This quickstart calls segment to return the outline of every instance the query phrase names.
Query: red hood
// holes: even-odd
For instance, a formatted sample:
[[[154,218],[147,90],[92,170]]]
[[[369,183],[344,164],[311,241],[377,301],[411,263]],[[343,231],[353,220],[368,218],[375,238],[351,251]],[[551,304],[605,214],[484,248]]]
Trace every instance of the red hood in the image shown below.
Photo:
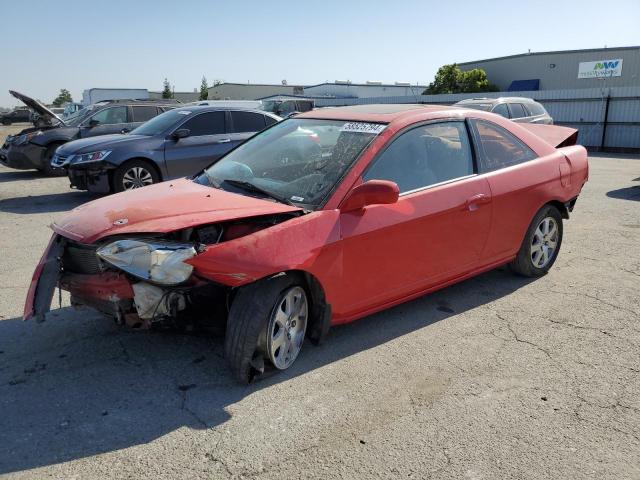
[[[126,233],[164,233],[203,224],[256,216],[289,212],[301,210],[295,207],[262,199],[231,193],[222,190],[200,185],[188,179],[166,182],[114,195],[90,202],[76,208],[52,225],[53,230],[65,237],[84,243],[92,243],[107,236]]]

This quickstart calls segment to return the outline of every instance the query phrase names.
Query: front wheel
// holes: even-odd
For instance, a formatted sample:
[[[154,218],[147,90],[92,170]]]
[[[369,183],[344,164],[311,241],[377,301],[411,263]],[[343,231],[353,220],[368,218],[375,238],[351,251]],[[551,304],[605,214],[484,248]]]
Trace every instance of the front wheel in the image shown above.
[[[516,258],[510,265],[511,269],[520,275],[531,277],[538,277],[546,274],[555,262],[562,242],[563,230],[562,217],[558,209],[550,205],[546,205],[536,214],[529,227]]]
[[[241,288],[235,297],[230,310],[225,341],[225,357],[235,379],[244,384],[249,383],[256,374],[264,370],[264,360],[269,361],[277,370],[285,370],[293,364],[301,351],[304,342],[310,311],[309,298],[306,290],[295,275],[279,275]]]
[[[149,162],[142,160],[133,160],[119,166],[115,171],[113,177],[113,191],[120,192],[139,188],[160,182],[160,177],[157,171]]]

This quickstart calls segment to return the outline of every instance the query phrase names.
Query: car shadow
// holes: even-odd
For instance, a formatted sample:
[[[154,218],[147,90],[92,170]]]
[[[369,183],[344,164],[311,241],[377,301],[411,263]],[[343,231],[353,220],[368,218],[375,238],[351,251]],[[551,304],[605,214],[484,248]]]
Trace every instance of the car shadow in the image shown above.
[[[510,294],[532,281],[501,270],[495,270],[485,274],[347,325],[332,328],[325,343],[317,348],[306,342],[299,360],[288,370],[262,378],[248,386],[237,385],[228,372],[223,357],[223,338],[200,334],[189,335],[172,332],[136,332],[119,327],[89,310],[74,310],[69,307],[52,311],[47,321],[41,325],[16,318],[0,321],[0,407],[2,411],[0,434],[0,474],[30,469],[96,455],[150,442],[181,427],[197,429],[211,428],[229,419],[228,407],[254,392],[291,379],[441,321],[456,321],[452,317]]]
[[[98,194],[82,191],[71,191],[63,193],[55,194],[32,195],[21,197],[15,197],[0,200],[0,212],[23,214],[33,214],[53,212],[61,212],[70,210],[86,202],[99,198]]]
[[[4,171],[0,172],[0,183],[10,182],[14,181],[25,180],[36,180],[44,178],[44,175],[40,172],[36,170],[20,170],[16,171]]]
[[[636,201],[640,201],[640,185],[636,186],[627,187],[610,191],[606,193],[607,197],[617,199],[629,200]]]

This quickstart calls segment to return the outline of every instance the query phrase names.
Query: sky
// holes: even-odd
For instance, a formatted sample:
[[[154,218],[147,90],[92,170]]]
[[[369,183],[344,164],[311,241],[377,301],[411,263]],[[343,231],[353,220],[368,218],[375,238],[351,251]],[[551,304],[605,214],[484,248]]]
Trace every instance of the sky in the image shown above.
[[[80,100],[84,89],[100,87],[162,89],[165,76],[177,91],[190,91],[199,86],[203,75],[211,81],[266,83],[313,84],[337,80],[430,83],[440,65],[528,52],[640,45],[640,0],[579,1],[561,0],[407,1],[350,0],[282,1],[245,1],[57,0],[0,1],[0,50],[3,59],[0,68],[0,106],[12,106],[20,103],[8,94],[9,88],[50,103],[62,87],[71,91],[74,100]]]

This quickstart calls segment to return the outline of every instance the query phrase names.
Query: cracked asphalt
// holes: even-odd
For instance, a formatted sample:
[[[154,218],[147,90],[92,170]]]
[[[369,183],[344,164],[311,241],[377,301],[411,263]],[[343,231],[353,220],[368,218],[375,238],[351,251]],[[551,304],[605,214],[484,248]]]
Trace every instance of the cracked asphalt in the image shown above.
[[[548,276],[532,281],[499,269],[330,332],[326,344],[318,348],[307,343],[293,369],[243,388],[234,384],[222,361],[222,338],[171,332],[128,332],[88,310],[72,311],[65,298],[45,323],[22,322],[20,316],[31,273],[50,235],[49,222],[92,196],[68,189],[67,180],[0,168],[0,476],[15,479],[65,478],[248,478],[581,479],[640,479],[640,158],[636,156],[591,156],[591,177],[566,228],[559,259]]]

